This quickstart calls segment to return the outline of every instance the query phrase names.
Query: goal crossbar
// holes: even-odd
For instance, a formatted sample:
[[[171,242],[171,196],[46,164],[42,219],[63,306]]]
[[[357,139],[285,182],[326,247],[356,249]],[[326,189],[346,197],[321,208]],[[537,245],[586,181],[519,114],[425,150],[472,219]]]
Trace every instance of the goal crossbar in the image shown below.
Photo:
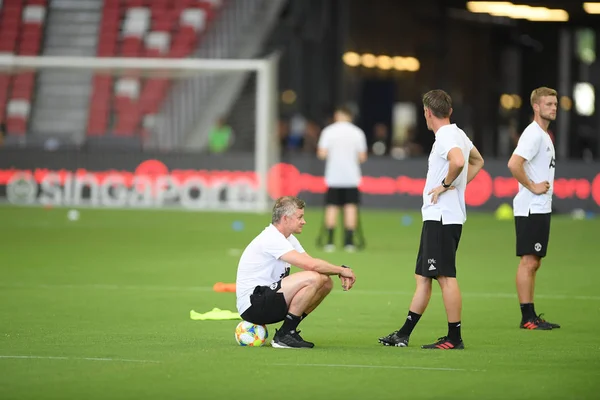
[[[277,162],[278,152],[273,149],[276,125],[277,111],[276,93],[277,87],[277,69],[276,64],[280,55],[274,54],[262,59],[196,59],[192,58],[180,59],[158,58],[98,57],[63,56],[18,56],[0,53],[0,72],[10,72],[29,69],[40,70],[48,69],[77,70],[95,71],[99,73],[103,71],[112,72],[134,69],[140,71],[183,71],[187,72],[202,71],[241,72],[256,72],[256,99],[255,116],[256,120],[255,145],[254,153],[255,157],[255,171],[260,188],[255,210],[261,212],[268,211],[270,200],[267,189],[268,171],[271,165]]]

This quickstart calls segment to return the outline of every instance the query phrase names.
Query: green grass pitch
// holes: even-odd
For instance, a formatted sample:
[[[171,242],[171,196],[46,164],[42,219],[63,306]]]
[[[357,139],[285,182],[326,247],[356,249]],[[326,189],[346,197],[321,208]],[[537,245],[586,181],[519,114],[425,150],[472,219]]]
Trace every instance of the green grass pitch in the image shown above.
[[[580,221],[557,215],[553,220],[549,252],[537,277],[536,310],[563,327],[552,331],[527,331],[518,329],[520,314],[514,286],[517,259],[514,255],[514,230],[512,221],[497,221],[489,214],[471,213],[464,229],[458,257],[458,276],[463,295],[463,335],[466,351],[427,351],[419,348],[445,334],[447,327],[439,287],[435,286],[430,306],[412,336],[410,348],[385,348],[376,339],[398,328],[404,320],[414,287],[413,272],[420,231],[420,214],[411,211],[412,225],[402,225],[403,212],[365,211],[362,217],[368,246],[365,252],[322,254],[314,244],[322,219],[321,210],[308,210],[305,232],[299,237],[309,254],[354,267],[358,278],[355,288],[344,293],[338,285],[318,310],[300,325],[304,337],[318,346],[310,351],[239,347],[233,337],[237,321],[191,321],[189,311],[207,312],[214,307],[235,310],[235,294],[212,292],[214,282],[234,282],[239,252],[271,220],[269,215],[192,212],[100,210],[82,209],[80,221],[69,222],[66,209],[17,208],[1,207],[0,216],[0,399],[13,399],[417,399],[595,399],[600,397],[600,270],[597,257],[600,246],[600,218]],[[232,230],[233,222],[243,221],[244,230]],[[271,336],[278,325],[270,325]]]

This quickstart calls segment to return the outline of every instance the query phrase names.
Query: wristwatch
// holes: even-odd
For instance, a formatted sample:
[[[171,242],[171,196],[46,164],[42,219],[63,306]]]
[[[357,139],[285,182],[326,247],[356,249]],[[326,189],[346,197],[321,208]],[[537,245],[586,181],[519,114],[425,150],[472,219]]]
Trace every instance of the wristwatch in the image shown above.
[[[349,268],[349,267],[345,265],[341,265],[342,268]],[[338,275],[341,277],[341,274]]]
[[[443,178],[442,182],[441,180],[441,185],[445,188],[450,188],[451,186],[451,184],[446,184],[445,182],[445,178]]]

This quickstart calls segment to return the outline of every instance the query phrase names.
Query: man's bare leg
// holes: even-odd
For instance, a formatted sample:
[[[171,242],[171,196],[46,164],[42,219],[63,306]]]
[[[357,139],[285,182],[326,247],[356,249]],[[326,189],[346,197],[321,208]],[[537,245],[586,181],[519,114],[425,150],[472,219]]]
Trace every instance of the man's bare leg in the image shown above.
[[[325,208],[325,226],[327,230],[327,243],[325,246],[325,250],[329,252],[335,250],[334,237],[335,229],[337,222],[339,211],[339,207],[334,205],[327,205]]]
[[[311,271],[303,271],[289,276],[283,279],[279,292],[284,294],[288,308],[288,312],[279,331],[276,333],[271,344],[273,347],[284,348],[311,348],[315,344],[303,340],[297,332],[297,328],[303,317],[308,312],[312,311],[323,299],[332,288],[331,279],[327,276]]]
[[[325,298],[329,294],[333,288],[333,282],[330,276],[322,275],[323,284],[316,294],[312,301],[308,306],[308,308],[304,311],[303,316],[304,317],[309,314],[317,308]]]
[[[462,298],[456,277],[438,276],[437,279],[441,289],[448,322],[448,332],[446,336],[434,343],[422,346],[422,348],[429,349],[464,349],[464,345],[462,341],[461,328]]]
[[[343,209],[344,217],[344,226],[345,230],[344,237],[344,245],[346,250],[350,251],[354,251],[354,234],[356,230],[358,217],[358,208],[356,204],[345,204]]]
[[[422,315],[425,311],[429,303],[432,291],[432,278],[422,276],[415,274],[416,288],[410,305],[408,314],[402,327],[397,331],[385,337],[380,338],[379,342],[387,346],[405,347],[408,346],[409,338],[420,319]]]
[[[541,265],[541,258],[535,255],[525,255],[521,257],[517,271],[516,278],[516,285],[518,298],[520,305],[522,316],[521,325],[526,324],[534,320],[537,316],[535,310],[534,302],[535,280],[537,272]],[[534,328],[532,324],[530,328]]]

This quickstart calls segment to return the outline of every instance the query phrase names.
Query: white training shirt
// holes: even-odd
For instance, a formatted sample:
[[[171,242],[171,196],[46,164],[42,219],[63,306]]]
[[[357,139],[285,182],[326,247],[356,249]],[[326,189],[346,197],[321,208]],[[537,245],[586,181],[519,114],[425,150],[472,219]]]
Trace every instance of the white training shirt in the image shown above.
[[[467,183],[468,161],[470,152],[474,145],[464,132],[454,124],[440,127],[435,135],[435,140],[428,161],[428,169],[425,187],[423,192],[422,221],[430,220],[437,221],[441,220],[444,225],[453,224],[463,224],[466,220],[465,192]],[[431,200],[432,196],[428,194],[432,189],[441,185],[442,180],[446,178],[449,168],[448,153],[454,147],[461,149],[465,162],[465,166],[455,181],[450,184],[456,188],[442,193],[438,198],[437,204],[433,204]]]
[[[278,259],[283,255],[290,251],[295,250],[301,253],[306,252],[293,234],[286,238],[274,225],[270,224],[257,236],[252,241],[245,249],[240,259],[237,272],[236,285],[237,309],[240,314],[244,312],[251,306],[250,297],[256,286],[269,286],[279,281],[289,274],[290,264]]]
[[[325,149],[327,153],[325,172],[325,180],[328,187],[333,188],[352,188],[360,186],[361,176],[359,153],[367,151],[366,137],[363,131],[352,123],[340,121],[342,122],[336,122],[323,129],[318,144],[318,149]]]
[[[550,189],[545,194],[537,195],[527,189],[519,183],[519,191],[513,201],[514,216],[528,216],[529,213],[536,214],[552,213],[552,197],[555,172],[555,149],[549,134],[542,129],[534,120],[524,131],[519,139],[518,144],[513,153],[524,158],[526,161],[524,165],[525,172],[528,178],[535,183],[548,181],[550,185]]]

